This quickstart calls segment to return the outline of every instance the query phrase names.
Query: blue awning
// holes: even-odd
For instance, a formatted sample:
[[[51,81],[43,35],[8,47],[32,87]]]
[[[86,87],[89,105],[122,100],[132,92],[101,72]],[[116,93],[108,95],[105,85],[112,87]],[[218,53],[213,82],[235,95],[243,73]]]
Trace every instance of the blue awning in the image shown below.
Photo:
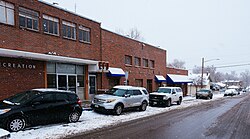
[[[160,82],[158,83],[162,82],[166,82],[166,80],[164,76],[160,75],[155,75],[156,82]]]
[[[115,68],[109,67],[108,71],[109,70],[108,76],[115,77],[121,77],[125,76],[125,72],[120,68]]]
[[[176,84],[189,83],[193,83],[193,81],[188,78],[190,77],[183,75],[179,75],[171,74],[167,74],[167,83],[172,84]]]

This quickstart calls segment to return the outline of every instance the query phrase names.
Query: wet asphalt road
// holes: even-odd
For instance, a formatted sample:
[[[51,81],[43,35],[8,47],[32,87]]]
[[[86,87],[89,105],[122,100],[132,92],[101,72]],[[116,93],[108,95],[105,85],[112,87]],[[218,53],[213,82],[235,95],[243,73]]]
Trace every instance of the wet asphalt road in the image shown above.
[[[197,106],[189,107],[184,109],[174,110],[154,116],[138,120],[134,120],[129,122],[123,123],[117,126],[106,128],[85,134],[73,137],[75,139],[79,138],[90,139],[204,139],[250,139],[250,95],[245,95],[233,97],[228,97],[224,99],[205,103]]]

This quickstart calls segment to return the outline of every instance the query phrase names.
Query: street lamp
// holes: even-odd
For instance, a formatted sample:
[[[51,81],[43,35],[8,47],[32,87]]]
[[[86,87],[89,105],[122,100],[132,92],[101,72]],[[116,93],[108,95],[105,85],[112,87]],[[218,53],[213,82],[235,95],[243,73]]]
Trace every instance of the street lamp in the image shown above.
[[[201,71],[202,69],[201,78],[201,88],[203,88],[203,79],[204,67],[204,63],[207,62],[217,60],[221,60],[219,59],[214,59],[204,60],[204,58],[202,58],[202,67]]]

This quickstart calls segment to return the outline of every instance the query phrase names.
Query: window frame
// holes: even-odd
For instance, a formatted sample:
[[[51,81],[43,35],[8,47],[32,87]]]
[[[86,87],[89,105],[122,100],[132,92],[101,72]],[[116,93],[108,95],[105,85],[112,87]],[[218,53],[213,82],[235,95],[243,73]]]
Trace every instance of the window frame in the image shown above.
[[[152,69],[156,68],[155,67],[155,61],[153,60],[149,60],[149,67]]]
[[[145,58],[143,58],[143,66],[144,68],[148,68],[149,66],[149,60]]]
[[[125,56],[125,65],[133,66],[132,65],[132,56],[126,55]],[[130,62],[128,62],[129,59]]]
[[[2,20],[0,15],[0,23],[13,26],[15,25],[15,8],[14,4],[1,0],[0,3],[0,11],[1,9],[2,8],[4,12],[2,13],[0,13],[1,14],[3,14],[3,18]],[[11,19],[13,20],[8,20]]]
[[[19,10],[18,16],[19,20],[19,26],[20,28],[24,28],[35,31],[39,31],[39,13],[33,10],[28,9],[23,7],[19,7],[18,11]],[[24,18],[25,20],[24,26],[21,26],[20,19],[21,19],[20,17]],[[32,22],[32,26],[31,28],[29,27],[28,26],[28,20],[29,18]],[[35,26],[35,22],[33,21],[37,21],[37,29],[33,26]]]
[[[59,18],[57,18],[47,15],[43,14],[43,15],[42,19],[43,17],[42,26],[43,33],[51,35],[58,36],[60,35],[59,28]],[[49,31],[45,31],[44,21],[47,21],[47,30]],[[50,33],[50,28],[52,22],[52,28],[53,26],[52,30],[53,30],[52,32],[54,33]],[[56,31],[57,33],[57,34],[55,33]],[[56,30],[55,28],[56,26]]]
[[[79,42],[87,43],[91,43],[91,29],[81,25],[78,27],[79,31],[78,29],[79,36],[78,34]],[[84,35],[86,35],[86,40],[84,36]]]
[[[135,57],[134,60],[135,67],[141,67],[141,58],[137,57]],[[137,62],[137,60],[138,60],[138,61]]]
[[[135,79],[135,86],[142,87],[143,87],[143,79]]]
[[[63,38],[71,39],[72,40],[76,40],[76,24],[74,23],[63,20],[62,23],[62,34]],[[70,37],[69,35],[70,32]],[[67,30],[64,30],[65,29]]]

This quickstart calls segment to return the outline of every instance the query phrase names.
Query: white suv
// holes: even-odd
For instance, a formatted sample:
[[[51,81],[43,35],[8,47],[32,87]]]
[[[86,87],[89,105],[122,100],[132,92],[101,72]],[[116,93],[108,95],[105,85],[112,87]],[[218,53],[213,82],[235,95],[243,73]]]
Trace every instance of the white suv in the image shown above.
[[[146,89],[142,87],[124,86],[116,86],[111,89],[105,94],[95,95],[94,100],[93,98],[91,106],[93,110],[98,111],[107,111],[114,112],[114,114],[119,115],[121,114],[124,109],[131,108],[138,108],[142,111],[145,111],[149,102],[149,98],[148,93]]]
[[[177,102],[177,105],[180,105],[182,101],[183,97],[183,93],[181,88],[179,87],[160,87],[156,92],[150,93],[149,98],[149,105],[152,106],[156,104],[163,105],[169,107],[170,107],[173,102]]]

